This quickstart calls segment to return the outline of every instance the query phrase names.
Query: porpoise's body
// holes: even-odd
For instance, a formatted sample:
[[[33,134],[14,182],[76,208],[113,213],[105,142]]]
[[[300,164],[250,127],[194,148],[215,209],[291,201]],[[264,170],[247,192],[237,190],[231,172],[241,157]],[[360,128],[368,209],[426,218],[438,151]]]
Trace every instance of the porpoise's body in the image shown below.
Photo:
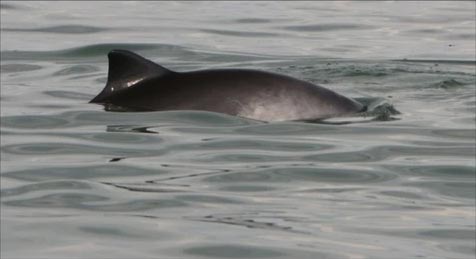
[[[359,112],[363,109],[363,105],[353,100],[322,87],[297,79],[288,76],[262,71],[242,69],[228,69],[206,70],[187,72],[174,72],[131,52],[123,50],[113,50],[108,54],[109,60],[109,68],[108,81],[103,91],[90,102],[118,106],[132,110],[149,111],[182,110],[199,110],[216,112],[265,121],[306,120],[312,120],[340,116]]]

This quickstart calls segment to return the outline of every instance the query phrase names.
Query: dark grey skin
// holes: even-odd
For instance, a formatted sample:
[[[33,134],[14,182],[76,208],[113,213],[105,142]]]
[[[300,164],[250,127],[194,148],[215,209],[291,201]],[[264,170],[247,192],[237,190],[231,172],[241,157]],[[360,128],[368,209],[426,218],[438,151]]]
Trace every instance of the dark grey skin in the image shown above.
[[[103,104],[107,107],[118,106],[131,110],[142,111],[191,110],[198,110],[216,112],[263,121],[314,120],[351,114],[359,112],[364,109],[362,104],[320,86],[284,75],[261,71],[244,69],[228,69],[206,70],[187,72],[177,72],[171,71],[132,52],[123,50],[113,50],[108,54],[109,60],[109,66],[108,81],[103,91],[89,102]]]

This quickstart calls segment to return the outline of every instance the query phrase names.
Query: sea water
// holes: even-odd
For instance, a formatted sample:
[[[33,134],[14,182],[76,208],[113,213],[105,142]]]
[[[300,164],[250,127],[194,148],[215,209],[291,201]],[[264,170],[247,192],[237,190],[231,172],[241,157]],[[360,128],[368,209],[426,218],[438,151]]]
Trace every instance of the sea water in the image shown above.
[[[476,105],[475,2],[440,1],[326,2],[33,2],[1,1],[1,258],[413,258],[475,258],[475,119]],[[285,74],[324,86],[342,94],[369,103],[377,113],[315,122],[262,122],[215,113],[191,111],[143,112],[107,112],[99,105],[87,103],[105,86],[108,68],[107,53],[112,49],[132,50],[172,70],[181,71],[215,68],[252,68]]]

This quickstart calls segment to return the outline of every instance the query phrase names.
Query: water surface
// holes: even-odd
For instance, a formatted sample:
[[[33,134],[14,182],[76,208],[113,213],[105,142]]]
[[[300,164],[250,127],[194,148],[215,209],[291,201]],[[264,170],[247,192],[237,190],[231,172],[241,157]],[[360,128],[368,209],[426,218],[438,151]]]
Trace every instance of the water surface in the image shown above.
[[[474,2],[149,2],[1,2],[1,256],[7,258],[426,258],[475,258],[475,153],[476,71]],[[145,112],[105,112],[101,106],[86,103],[104,87],[107,74],[107,51],[117,48],[129,49],[176,71],[212,68],[252,68],[286,74],[327,87],[347,96],[370,102],[378,113],[363,117],[337,118],[318,123],[294,122],[266,123],[214,113],[191,111]],[[390,111],[391,107],[401,113],[378,116]]]

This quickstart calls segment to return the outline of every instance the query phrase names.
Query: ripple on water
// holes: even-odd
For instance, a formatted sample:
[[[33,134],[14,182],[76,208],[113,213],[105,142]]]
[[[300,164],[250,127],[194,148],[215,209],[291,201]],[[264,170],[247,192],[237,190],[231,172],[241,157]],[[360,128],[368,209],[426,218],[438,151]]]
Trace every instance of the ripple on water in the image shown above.
[[[474,205],[474,198],[476,195],[476,170],[474,166],[452,165],[415,166],[409,165],[385,165],[384,167],[397,173],[401,176],[400,180],[404,182],[405,186],[417,188],[423,188],[432,192],[448,197],[468,199],[465,202],[469,201]]]
[[[262,170],[257,170],[250,172],[246,171],[240,172],[234,172],[206,177],[201,180],[208,182],[233,183],[244,182],[261,183],[259,182],[274,183],[290,183],[295,181],[304,182],[331,183],[359,183],[363,184],[389,181],[396,177],[391,173],[383,171],[372,171],[341,169],[330,169],[315,167],[316,168],[306,167],[280,167],[278,168],[269,168]]]
[[[235,129],[236,134],[244,134],[271,135],[276,136],[287,135],[298,136],[315,135],[317,132],[321,133],[334,132],[336,127],[325,125],[320,124],[302,123],[285,122],[281,123],[277,123],[263,124],[252,125],[245,127]]]
[[[186,206],[186,203],[183,202],[176,199],[166,199],[166,197],[162,197],[159,199],[141,199],[135,198],[134,200],[123,202],[114,202],[111,198],[104,195],[85,193],[70,193],[58,193],[45,195],[38,197],[23,199],[12,199],[2,202],[3,205],[20,207],[39,208],[69,208],[83,210],[88,210],[106,212],[104,211],[132,212],[157,209],[180,207]]]
[[[226,198],[212,195],[198,195],[196,194],[192,195],[188,194],[190,195],[177,195],[176,197],[178,200],[191,202],[195,203],[199,203],[220,204],[243,204],[243,202],[241,202],[237,199]]]
[[[312,247],[305,249],[295,248],[297,249],[282,247],[276,247],[269,245],[264,245],[256,246],[256,244],[249,243],[245,241],[240,244],[231,244],[216,242],[208,244],[204,243],[192,244],[187,249],[183,250],[185,254],[191,255],[195,257],[216,258],[315,258],[338,259],[347,258],[346,254],[340,254],[337,252],[322,252],[313,250]]]
[[[269,186],[269,183],[261,185],[259,185],[246,183],[244,184],[237,184],[229,185],[222,187],[218,188],[219,190],[224,191],[230,192],[247,193],[252,192],[250,193],[257,192],[264,192],[277,190],[278,188],[273,187]]]
[[[10,154],[23,155],[49,156],[54,155],[60,156],[65,155],[73,155],[77,156],[82,155],[89,155],[93,154],[97,155],[118,156],[123,156],[127,157],[136,156],[149,156],[154,155],[158,156],[167,152],[159,148],[155,150],[151,149],[146,150],[142,148],[134,148],[127,146],[113,148],[102,145],[101,146],[95,145],[77,144],[64,142],[58,143],[45,142],[45,143],[18,144],[6,145],[2,148],[3,152]]]
[[[476,139],[476,132],[472,129],[434,129],[430,132],[436,136],[437,136],[445,138],[451,137],[465,139],[465,140],[470,139]],[[474,150],[473,152],[470,153],[474,153]]]
[[[76,76],[79,74],[87,74],[100,71],[100,68],[96,66],[90,65],[72,65],[67,67],[53,73],[53,76],[67,76],[72,75]]]
[[[1,3],[0,5],[0,9],[6,9],[4,10],[9,9],[13,9],[11,10],[16,9],[18,8],[15,6],[14,5]]]
[[[31,192],[42,191],[65,190],[84,190],[93,189],[90,183],[81,181],[67,180],[51,180],[53,181],[48,181],[31,184],[28,184],[17,187],[11,188],[3,188],[1,191],[1,197],[4,198],[11,196],[15,196]]]
[[[140,156],[147,155],[160,155],[169,152],[160,145],[164,142],[162,138],[157,135],[145,134],[131,134],[127,132],[81,133],[69,132],[65,133],[61,132],[50,132],[46,131],[44,132],[35,134],[35,138],[41,138],[44,142],[37,143],[33,142],[7,145],[4,145],[1,150],[6,154],[19,155],[36,155],[44,157],[61,156],[65,155],[96,154],[110,155],[116,157]],[[11,137],[15,136],[18,137],[33,136],[28,132],[15,132],[11,130],[3,130],[2,135]],[[141,144],[141,148],[136,147]],[[148,145],[149,149],[145,150]]]
[[[352,162],[373,162],[383,160],[385,156],[377,152],[372,152],[375,150],[361,150],[363,151],[341,152],[329,152],[320,154],[304,156],[303,155],[302,159],[308,161],[331,162],[345,163]]]
[[[296,157],[303,153],[314,152],[332,148],[334,147],[333,145],[299,141],[268,140],[258,139],[253,137],[248,139],[240,138],[236,139],[232,138],[228,139],[224,138],[213,138],[197,143],[189,143],[174,147],[171,149],[189,152],[194,152],[197,154],[189,157],[193,161],[208,162],[212,163],[233,162],[231,161],[252,162],[281,161],[290,159],[289,156]]]
[[[398,171],[400,175],[405,175],[410,176],[414,179],[425,180],[437,180],[456,181],[460,181],[464,182],[469,181],[476,181],[476,170],[474,166],[454,165],[441,165],[423,166],[401,165],[398,166],[385,166],[389,169],[394,171]]]
[[[69,124],[69,121],[63,118],[52,116],[43,116],[25,115],[20,116],[8,116],[2,117],[2,127],[21,129],[33,129],[44,128],[44,129],[61,127]]]
[[[198,154],[188,159],[192,161],[200,162],[217,163],[231,162],[252,163],[275,162],[279,162],[288,159],[288,156],[282,155],[268,155],[266,151],[262,152],[253,152],[243,153],[243,149],[240,153],[240,151],[233,152],[219,151],[219,153],[214,153],[210,152],[203,154]]]
[[[92,97],[91,96],[83,93],[70,91],[52,90],[48,91],[44,91],[43,94],[49,95],[49,96],[63,99],[76,100],[80,100],[85,101],[83,100],[88,100]]]
[[[423,188],[435,193],[446,196],[447,197],[451,197],[455,200],[462,202],[462,198],[465,199],[469,206],[474,206],[475,204],[474,198],[476,195],[476,182],[456,182],[434,181],[422,181],[418,182],[410,182],[406,185],[419,188]]]
[[[460,81],[456,79],[450,78],[451,79],[446,79],[432,84],[428,87],[432,88],[451,89],[459,88],[470,84],[469,82],[467,83]]]
[[[475,151],[473,147],[447,147],[443,148],[439,147],[423,147],[417,146],[395,145],[387,145],[385,146],[376,147],[373,152],[381,152],[384,156],[393,157],[417,157],[421,156],[436,157],[474,157],[474,153]]]
[[[430,147],[395,145],[385,145],[383,146],[368,147],[364,150],[357,150],[350,152],[327,152],[325,153],[308,155],[301,157],[303,160],[321,162],[338,162],[342,163],[347,162],[371,162],[384,161],[391,158],[423,156],[470,156],[474,153],[474,149],[464,146],[460,147],[452,145],[442,147]]]
[[[221,245],[197,245],[193,247],[184,249],[184,252],[195,256],[202,256],[210,258],[268,258],[281,257],[286,255],[281,252],[278,252],[278,250],[270,248],[266,248],[262,246],[258,247],[254,246],[234,245],[225,244]]]
[[[91,140],[97,143],[125,144],[132,144],[137,145],[141,144],[146,145],[157,145],[154,147],[159,147],[160,144],[163,144],[163,139],[156,135],[146,134],[132,134],[116,132],[108,132],[104,133],[100,133],[80,134],[74,134],[74,137],[81,139],[87,140]],[[138,132],[143,132],[142,130]]]
[[[22,60],[33,61],[38,60],[57,61],[66,60],[68,61],[86,59],[88,63],[95,62],[104,62],[104,55],[113,49],[125,49],[139,53],[144,56],[154,56],[161,57],[161,60],[174,59],[179,57],[190,62],[197,60],[202,62],[211,61],[215,63],[220,62],[229,62],[244,61],[249,62],[253,60],[259,60],[268,59],[262,55],[244,54],[220,53],[219,55],[213,54],[213,52],[187,48],[180,45],[166,44],[136,43],[105,43],[103,44],[98,44],[84,45],[79,47],[53,51],[2,51],[2,60]]]
[[[20,64],[4,64],[0,65],[0,72],[3,73],[13,73],[26,72],[38,70],[42,69],[43,67],[38,65],[26,64],[18,63]]]
[[[23,32],[38,32],[49,33],[70,34],[88,34],[102,32],[110,29],[102,27],[91,26],[79,25],[58,25],[60,26],[55,26],[36,28],[2,28],[2,31]]]
[[[207,33],[221,35],[226,36],[245,37],[274,37],[278,35],[274,33],[263,32],[243,31],[220,30],[206,29],[201,29],[200,31]]]
[[[470,244],[471,240],[475,240],[476,236],[474,229],[464,229],[446,228],[442,227],[438,229],[416,228],[410,229],[401,228],[392,230],[380,229],[365,229],[354,227],[359,231],[370,233],[376,233],[385,235],[398,236],[409,238],[414,238],[419,239],[423,237],[427,239],[436,240],[452,240],[456,239],[467,240]]]
[[[282,27],[283,29],[293,31],[315,32],[337,31],[340,30],[362,30],[375,28],[373,26],[360,24],[353,24],[339,23],[341,24],[334,23],[330,23],[328,24],[321,24],[299,25]]]
[[[281,140],[270,140],[243,138],[231,139],[233,138],[217,138],[213,139],[208,139],[204,142],[199,144],[197,148],[204,150],[214,149],[221,150],[259,150],[277,152],[303,152],[318,151],[328,149],[333,147],[332,145],[317,143],[302,142]]]
[[[424,195],[420,194],[414,192],[414,190],[409,190],[405,191],[401,190],[382,190],[377,192],[379,193],[377,194],[398,198],[416,200],[423,200],[428,198]]]
[[[93,223],[83,226],[78,227],[78,230],[84,233],[88,234],[92,234],[96,236],[108,237],[117,238],[138,239],[142,239],[146,240],[151,238],[158,239],[165,239],[165,237],[162,237],[155,232],[151,232],[147,233],[143,228],[140,232],[134,224],[134,228],[125,226],[122,224],[111,224],[110,222],[106,223],[104,222],[96,225]]]
[[[148,169],[137,167],[114,164],[110,164],[106,165],[86,166],[53,167],[51,167],[14,171],[6,172],[2,173],[2,177],[6,177],[20,180],[31,181],[51,181],[61,179],[94,179],[101,178],[126,177],[149,176],[158,176],[169,173],[171,170],[159,169]]]
[[[243,19],[238,19],[234,20],[234,22],[239,23],[246,23],[244,24],[251,23],[269,23],[273,21],[269,19],[255,18],[241,18]]]

